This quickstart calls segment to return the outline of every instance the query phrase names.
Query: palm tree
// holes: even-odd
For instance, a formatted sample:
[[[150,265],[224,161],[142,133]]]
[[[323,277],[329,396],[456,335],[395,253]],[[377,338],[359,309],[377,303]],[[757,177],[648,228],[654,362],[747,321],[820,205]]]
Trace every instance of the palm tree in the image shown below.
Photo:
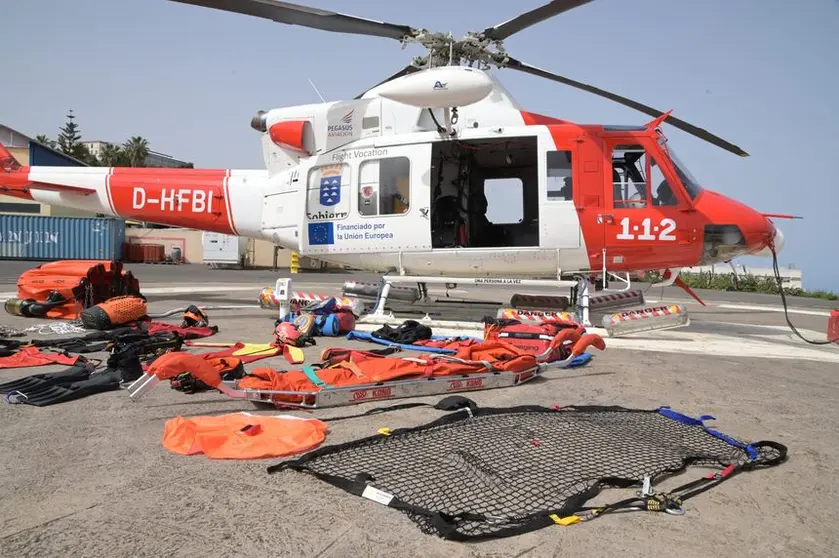
[[[113,167],[122,167],[130,165],[126,151],[121,146],[113,144],[107,143],[103,147],[100,153],[99,158],[102,166]]]
[[[49,147],[55,149],[57,145],[57,142],[51,139],[44,134],[39,134],[41,135],[36,136],[35,141],[38,143]]]
[[[148,141],[140,136],[134,136],[123,144],[123,150],[126,156],[128,162],[131,167],[141,167],[145,165],[145,161],[149,154],[149,145]]]

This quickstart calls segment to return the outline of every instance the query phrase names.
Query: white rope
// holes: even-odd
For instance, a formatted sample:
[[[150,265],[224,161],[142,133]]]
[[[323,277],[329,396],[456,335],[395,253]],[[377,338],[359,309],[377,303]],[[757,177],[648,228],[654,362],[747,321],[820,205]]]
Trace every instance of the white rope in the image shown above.
[[[71,322],[55,322],[38,324],[26,328],[20,331],[31,333],[36,333],[40,335],[65,335],[82,333],[86,333],[88,331],[82,326],[80,321],[75,321]]]

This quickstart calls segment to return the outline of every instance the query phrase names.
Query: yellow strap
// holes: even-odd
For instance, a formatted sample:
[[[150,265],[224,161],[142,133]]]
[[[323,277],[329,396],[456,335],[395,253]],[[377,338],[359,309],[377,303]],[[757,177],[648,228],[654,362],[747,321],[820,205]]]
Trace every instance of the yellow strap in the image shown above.
[[[269,344],[244,344],[244,347],[234,352],[232,356],[271,355],[276,354],[279,352],[276,346]]]
[[[389,428],[380,428],[378,431],[378,433],[382,435],[389,436],[391,433],[391,429]]]
[[[569,526],[580,522],[581,518],[575,515],[563,517],[560,517],[554,513],[549,516],[556,524],[563,526]]]
[[[305,354],[301,348],[289,345],[285,345],[284,350],[290,359],[292,364],[300,364],[305,362]]]

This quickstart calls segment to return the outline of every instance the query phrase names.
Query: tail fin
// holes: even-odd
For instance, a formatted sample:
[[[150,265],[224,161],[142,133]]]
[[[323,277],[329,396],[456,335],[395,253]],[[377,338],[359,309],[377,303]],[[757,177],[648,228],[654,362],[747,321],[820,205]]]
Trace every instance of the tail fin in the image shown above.
[[[20,163],[16,160],[14,156],[0,143],[0,169],[7,172],[11,172],[19,170],[21,167]]]

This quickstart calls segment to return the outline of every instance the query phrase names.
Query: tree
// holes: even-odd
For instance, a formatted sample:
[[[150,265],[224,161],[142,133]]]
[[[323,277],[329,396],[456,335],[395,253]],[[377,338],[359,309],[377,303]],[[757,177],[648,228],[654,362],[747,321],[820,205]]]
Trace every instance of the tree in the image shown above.
[[[103,147],[99,155],[99,161],[101,166],[114,167],[123,167],[130,166],[127,154],[121,146],[108,143],[106,143]]]
[[[44,134],[36,136],[35,141],[41,144],[49,147],[56,150],[57,145],[56,141],[51,139]]]
[[[72,157],[77,150],[78,143],[81,138],[81,134],[78,126],[75,121],[75,116],[71,108],[66,116],[67,120],[63,128],[59,128],[58,143],[58,147],[60,151]]]
[[[148,141],[140,136],[134,136],[124,143],[122,148],[126,155],[129,166],[134,167],[141,167],[145,166],[145,162],[149,154],[149,145]]]
[[[98,165],[99,161],[89,150],[84,144],[80,143],[81,135],[79,126],[75,122],[75,116],[70,108],[67,115],[67,121],[60,131],[57,144],[60,151],[89,165]]]

